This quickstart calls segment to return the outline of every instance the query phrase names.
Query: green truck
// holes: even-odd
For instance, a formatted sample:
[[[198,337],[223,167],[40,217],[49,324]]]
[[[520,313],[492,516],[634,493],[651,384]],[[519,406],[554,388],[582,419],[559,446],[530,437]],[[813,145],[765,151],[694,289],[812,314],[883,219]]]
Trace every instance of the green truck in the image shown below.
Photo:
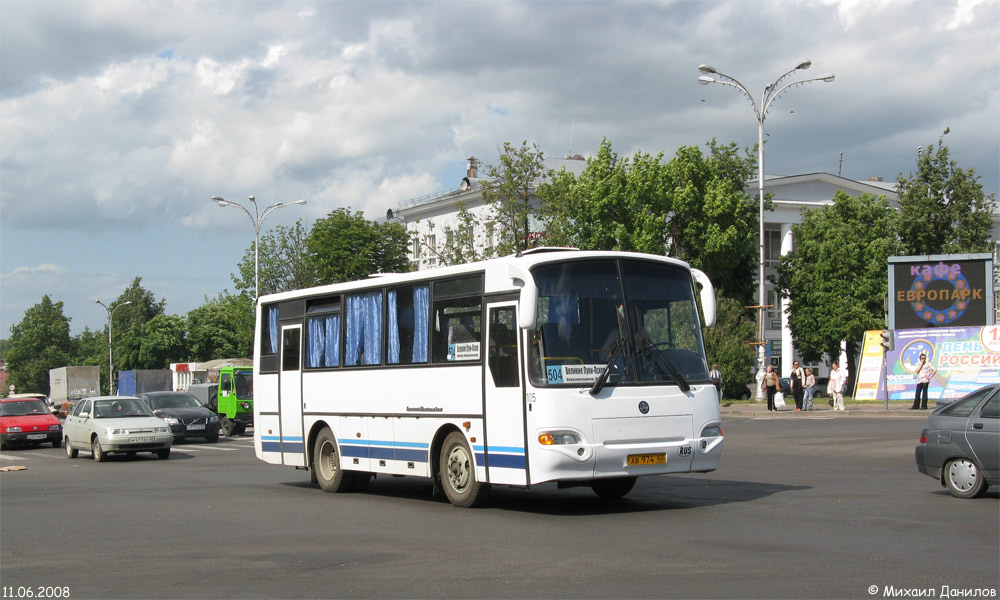
[[[253,382],[252,367],[226,366],[218,368],[217,380],[209,383],[189,385],[188,391],[195,396],[207,407],[219,415],[220,434],[226,437],[243,434],[248,426],[253,427]],[[215,380],[214,372],[209,375],[210,381]]]

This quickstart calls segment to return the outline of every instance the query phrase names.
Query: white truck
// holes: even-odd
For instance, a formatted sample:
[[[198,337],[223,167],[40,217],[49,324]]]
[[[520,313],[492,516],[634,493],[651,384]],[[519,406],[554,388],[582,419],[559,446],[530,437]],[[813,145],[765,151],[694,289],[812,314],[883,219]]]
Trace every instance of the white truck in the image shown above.
[[[63,414],[67,413],[78,400],[89,397],[100,395],[100,369],[96,366],[69,366],[50,369],[50,380],[49,401],[54,410]]]

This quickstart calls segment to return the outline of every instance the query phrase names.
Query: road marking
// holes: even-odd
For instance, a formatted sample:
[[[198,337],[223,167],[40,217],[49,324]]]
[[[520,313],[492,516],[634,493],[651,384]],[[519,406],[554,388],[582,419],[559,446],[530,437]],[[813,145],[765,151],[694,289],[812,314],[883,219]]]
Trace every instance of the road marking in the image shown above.
[[[16,456],[4,455],[0,454],[0,459],[5,460],[24,460],[25,458],[26,457],[20,456]]]
[[[179,451],[189,451],[198,452],[204,449],[210,450],[225,451],[234,451],[238,449],[234,448],[228,448],[210,445],[198,446],[191,446],[186,445],[182,446],[173,446],[173,449]]]

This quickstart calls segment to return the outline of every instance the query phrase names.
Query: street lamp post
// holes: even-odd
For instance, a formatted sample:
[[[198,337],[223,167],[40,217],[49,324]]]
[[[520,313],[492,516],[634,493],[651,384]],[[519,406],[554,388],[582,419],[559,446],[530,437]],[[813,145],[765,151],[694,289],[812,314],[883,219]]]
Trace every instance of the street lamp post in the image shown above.
[[[132,301],[127,301],[117,305],[112,309],[96,298],[94,302],[105,308],[108,314],[108,334],[109,356],[109,394],[115,394],[114,383],[112,352],[112,325],[114,312],[123,306],[130,305]]]
[[[811,60],[804,60],[764,88],[758,104],[745,86],[734,78],[720,72],[706,64],[699,65],[699,71],[705,74],[697,78],[700,85],[715,83],[732,87],[740,91],[749,99],[758,124],[758,182],[759,204],[759,302],[758,311],[764,311],[766,303],[764,219],[765,193],[764,170],[764,123],[771,104],[786,90],[795,86],[817,81],[829,82],[834,80],[834,74],[829,73],[816,77],[787,83],[779,87],[782,81],[797,71],[808,69],[811,65]],[[764,312],[759,312],[757,325],[758,363],[758,373],[762,373],[764,369],[765,354],[764,341]],[[707,76],[714,75],[718,78]]]
[[[249,200],[253,206],[254,210],[253,214],[244,206],[236,202],[227,201],[218,196],[214,196],[210,199],[215,202],[221,207],[231,206],[237,208],[245,213],[250,219],[255,232],[254,246],[255,270],[255,305],[259,295],[259,233],[264,219],[272,212],[282,207],[294,205],[305,205],[307,200],[301,199],[291,202],[280,202],[268,207],[261,213],[256,202],[255,196],[250,195]]]

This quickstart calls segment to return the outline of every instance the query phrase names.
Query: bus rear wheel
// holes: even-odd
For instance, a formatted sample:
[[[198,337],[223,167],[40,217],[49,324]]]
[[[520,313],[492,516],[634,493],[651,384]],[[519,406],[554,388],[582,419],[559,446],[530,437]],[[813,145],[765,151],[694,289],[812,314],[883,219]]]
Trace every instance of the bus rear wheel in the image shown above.
[[[455,431],[447,436],[441,449],[439,474],[441,486],[447,498],[456,507],[471,507],[482,506],[488,499],[490,487],[488,483],[479,482],[476,478],[475,459],[462,433]]]
[[[352,472],[344,471],[341,467],[339,454],[335,437],[329,428],[324,428],[317,437],[314,444],[312,471],[316,481],[322,490],[329,493],[340,493],[352,491],[354,477]]]
[[[623,478],[604,479],[596,480],[590,485],[597,495],[603,499],[612,500],[622,498],[630,492],[636,483],[636,477],[621,477]]]

